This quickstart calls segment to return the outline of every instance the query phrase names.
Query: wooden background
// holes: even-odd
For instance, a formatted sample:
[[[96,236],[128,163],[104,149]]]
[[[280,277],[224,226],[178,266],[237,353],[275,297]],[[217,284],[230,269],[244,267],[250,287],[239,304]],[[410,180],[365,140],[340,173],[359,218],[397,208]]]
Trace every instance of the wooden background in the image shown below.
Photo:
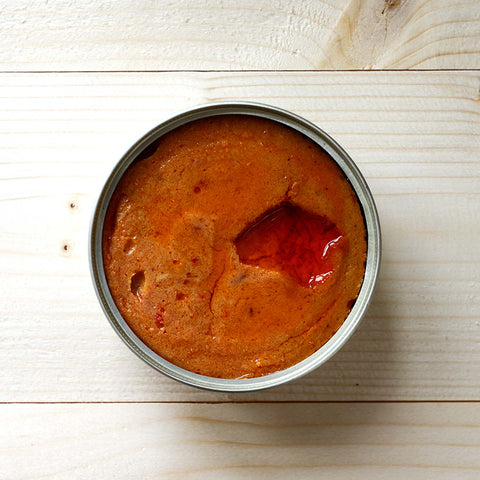
[[[185,478],[479,479],[480,473],[480,3],[475,0],[226,1],[0,0],[0,285],[0,479]],[[88,229],[94,203],[110,170],[133,141],[170,115],[196,104],[227,99],[255,100],[286,108],[318,124],[346,148],[366,177],[378,205],[384,244],[381,274],[371,308],[358,331],[340,353],[315,372],[291,384],[263,392],[237,395],[200,391],[169,380],[142,363],[121,342],[107,322],[93,293],[87,259]]]

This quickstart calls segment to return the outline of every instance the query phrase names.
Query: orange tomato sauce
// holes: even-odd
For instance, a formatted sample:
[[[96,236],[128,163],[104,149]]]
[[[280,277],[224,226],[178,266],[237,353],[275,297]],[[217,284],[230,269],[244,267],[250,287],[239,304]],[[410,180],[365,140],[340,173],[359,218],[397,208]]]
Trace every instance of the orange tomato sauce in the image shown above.
[[[325,344],[343,323],[356,299],[363,280],[366,256],[366,230],[358,199],[340,168],[319,146],[295,130],[272,121],[251,116],[227,115],[198,120],[178,128],[162,137],[145,158],[134,163],[119,182],[107,211],[103,239],[103,261],[110,290],[120,312],[134,332],[148,347],[174,364],[199,374],[224,378],[255,377],[281,370],[300,362]]]

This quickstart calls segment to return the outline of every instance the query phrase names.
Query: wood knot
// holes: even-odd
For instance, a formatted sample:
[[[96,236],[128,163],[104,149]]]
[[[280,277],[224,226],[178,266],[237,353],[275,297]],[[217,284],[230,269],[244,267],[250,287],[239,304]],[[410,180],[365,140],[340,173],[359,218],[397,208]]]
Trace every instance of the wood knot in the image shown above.
[[[73,246],[71,242],[65,241],[61,243],[61,253],[65,256],[70,256],[72,253]]]
[[[384,7],[381,12],[382,15],[384,15],[386,10],[388,10],[397,7],[401,2],[401,0],[384,0]]]

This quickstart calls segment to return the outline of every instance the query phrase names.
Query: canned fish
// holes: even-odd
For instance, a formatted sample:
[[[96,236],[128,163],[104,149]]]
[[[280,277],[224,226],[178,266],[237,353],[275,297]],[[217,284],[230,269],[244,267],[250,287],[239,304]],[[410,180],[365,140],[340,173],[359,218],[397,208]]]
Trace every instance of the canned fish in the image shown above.
[[[98,299],[113,328],[131,350],[155,369],[176,380],[199,388],[229,392],[246,392],[272,387],[301,377],[327,361],[345,344],[363,318],[373,293],[380,265],[380,225],[373,198],[361,173],[343,148],[321,129],[305,119],[276,107],[250,102],[224,102],[195,107],[160,124],[133,145],[118,162],[101,191],[92,219],[89,252],[91,272]],[[154,220],[150,218],[154,202],[158,211]],[[172,191],[180,192],[177,197],[169,196]]]

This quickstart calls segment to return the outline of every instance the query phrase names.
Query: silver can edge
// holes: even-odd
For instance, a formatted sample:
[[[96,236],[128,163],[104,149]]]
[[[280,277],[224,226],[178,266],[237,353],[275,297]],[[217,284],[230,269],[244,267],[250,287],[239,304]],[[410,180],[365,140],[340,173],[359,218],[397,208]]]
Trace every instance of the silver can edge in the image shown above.
[[[217,102],[193,107],[174,116],[161,123],[141,137],[118,161],[104,185],[95,206],[90,225],[89,240],[89,259],[91,276],[96,294],[103,311],[115,331],[129,348],[144,361],[158,371],[179,382],[203,389],[224,392],[250,392],[274,387],[304,376],[324,363],[338,352],[358,327],[370,303],[378,277],[381,258],[381,234],[378,214],[372,194],[361,172],[345,150],[328,134],[311,122],[295,114],[277,107],[260,103],[245,101]],[[103,268],[102,244],[103,224],[107,208],[114,190],[126,170],[145,149],[160,137],[182,125],[204,117],[230,114],[253,115],[279,122],[304,134],[324,149],[339,166],[353,187],[363,211],[367,233],[367,257],[363,283],[354,306],[338,331],[318,350],[302,361],[286,369],[260,377],[243,379],[226,379],[203,376],[181,368],[167,361],[147,347],[132,331],[120,314],[110,293]]]

